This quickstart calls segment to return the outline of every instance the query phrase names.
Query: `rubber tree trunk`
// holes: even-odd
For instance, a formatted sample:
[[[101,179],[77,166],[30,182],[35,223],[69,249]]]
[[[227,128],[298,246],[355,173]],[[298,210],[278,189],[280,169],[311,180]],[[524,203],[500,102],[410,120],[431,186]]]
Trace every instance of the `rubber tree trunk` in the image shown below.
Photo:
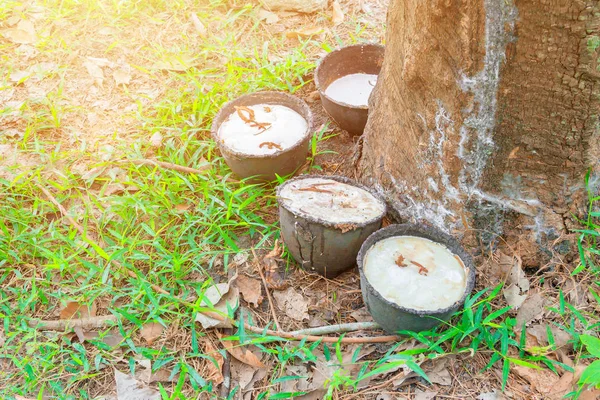
[[[426,221],[453,234],[479,233],[479,238],[489,243],[502,234],[521,247],[528,264],[536,264],[540,260],[538,251],[564,250],[569,243],[558,240],[567,229],[571,215],[584,200],[583,177],[590,166],[597,170],[600,160],[600,131],[598,117],[600,101],[599,65],[600,49],[600,1],[583,0],[392,0],[389,11],[384,65],[370,104],[371,112],[364,136],[356,176],[385,193],[401,219]]]

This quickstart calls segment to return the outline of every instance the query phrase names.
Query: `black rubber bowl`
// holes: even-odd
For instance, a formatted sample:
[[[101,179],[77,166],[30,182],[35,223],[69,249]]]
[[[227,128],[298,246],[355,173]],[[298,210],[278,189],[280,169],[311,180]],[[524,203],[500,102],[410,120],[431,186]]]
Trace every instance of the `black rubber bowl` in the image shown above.
[[[277,188],[277,198],[279,205],[280,224],[282,237],[289,251],[302,268],[310,272],[316,272],[329,278],[334,277],[354,266],[356,262],[356,257],[364,241],[374,232],[381,227],[382,220],[386,213],[385,203],[378,194],[370,189],[347,178],[338,176],[303,175],[288,181]],[[325,221],[305,213],[296,213],[287,208],[280,195],[282,189],[288,184],[305,178],[320,178],[329,179],[355,186],[365,190],[371,194],[385,206],[380,216],[360,224],[337,224]]]
[[[473,289],[475,282],[475,267],[471,257],[454,238],[432,227],[411,224],[389,225],[373,234],[363,243],[357,258],[357,263],[360,271],[361,287],[364,302],[375,321],[380,324],[383,329],[390,333],[394,333],[404,330],[419,332],[430,329],[449,319],[464,303],[467,296]],[[461,259],[467,271],[467,282],[464,295],[459,300],[449,307],[433,311],[427,310],[418,310],[402,307],[385,299],[380,293],[373,288],[366,278],[363,268],[364,258],[371,247],[378,242],[393,236],[411,236],[422,237],[444,245]]]
[[[211,134],[218,146],[227,164],[236,175],[241,178],[254,177],[254,181],[271,181],[275,179],[276,175],[283,176],[290,174],[297,170],[306,160],[313,127],[313,118],[309,107],[304,101],[287,93],[266,91],[247,94],[225,104],[214,118],[211,129]],[[238,152],[227,147],[219,138],[219,129],[222,123],[234,112],[236,106],[251,106],[257,104],[263,104],[280,105],[288,107],[300,114],[307,122],[307,128],[304,138],[291,147],[271,154],[263,155],[250,155]]]
[[[361,135],[364,130],[368,116],[368,106],[356,106],[337,101],[326,95],[325,91],[332,82],[346,75],[358,73],[379,74],[381,70],[384,54],[384,46],[376,44],[359,44],[341,48],[331,52],[321,60],[314,74],[315,85],[320,95],[323,107],[336,123],[341,128],[353,135]]]

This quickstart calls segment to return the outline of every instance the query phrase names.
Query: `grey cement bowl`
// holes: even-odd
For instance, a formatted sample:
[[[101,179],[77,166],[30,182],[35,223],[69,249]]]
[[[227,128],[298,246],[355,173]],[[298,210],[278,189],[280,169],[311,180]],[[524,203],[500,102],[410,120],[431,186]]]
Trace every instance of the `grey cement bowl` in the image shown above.
[[[320,95],[323,107],[339,127],[347,131],[352,135],[361,135],[364,130],[368,116],[368,106],[357,106],[334,100],[325,93],[328,86],[337,79],[347,75],[356,73],[379,74],[382,66],[384,54],[384,46],[376,44],[359,44],[341,48],[331,52],[321,60],[314,74],[315,85]]]
[[[279,205],[279,213],[282,238],[289,251],[301,267],[309,272],[316,272],[329,278],[334,277],[354,266],[356,262],[356,257],[364,241],[374,232],[381,227],[382,220],[386,213],[385,203],[378,194],[348,178],[337,176],[304,175],[288,181],[277,188],[277,198]],[[367,191],[383,204],[384,209],[380,216],[367,221],[361,224],[353,224],[351,228],[344,224],[337,224],[325,221],[305,213],[296,213],[287,208],[280,194],[283,187],[288,184],[305,178],[320,178],[329,179],[355,186]]]
[[[295,172],[306,160],[313,127],[313,118],[309,107],[304,101],[287,93],[266,91],[247,94],[225,104],[213,119],[211,134],[218,146],[227,164],[236,175],[241,178],[253,177],[255,181],[271,181],[275,179],[276,175],[285,176]],[[303,139],[291,147],[268,155],[250,155],[238,152],[225,146],[219,137],[219,129],[222,123],[234,112],[236,106],[251,106],[258,104],[280,105],[288,107],[300,114],[307,122],[307,129]]]
[[[360,275],[362,293],[364,302],[375,321],[380,324],[383,329],[390,333],[394,333],[405,330],[418,332],[430,329],[449,319],[464,303],[467,296],[473,289],[475,281],[475,267],[471,257],[454,238],[434,228],[420,225],[408,224],[387,226],[371,235],[363,244],[357,258]],[[467,280],[465,292],[459,300],[449,307],[433,311],[427,310],[417,310],[403,307],[389,301],[373,288],[366,278],[363,268],[364,258],[371,247],[378,242],[393,236],[411,236],[422,237],[444,245],[461,259],[467,271]]]

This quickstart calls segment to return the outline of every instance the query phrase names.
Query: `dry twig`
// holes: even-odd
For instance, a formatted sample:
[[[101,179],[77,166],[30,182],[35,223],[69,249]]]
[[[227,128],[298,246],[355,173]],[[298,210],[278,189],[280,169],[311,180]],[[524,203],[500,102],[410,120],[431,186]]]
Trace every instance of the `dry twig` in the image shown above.
[[[166,162],[147,159],[133,159],[129,160],[120,160],[116,162],[123,163],[131,163],[137,165],[147,165],[158,166],[167,169],[169,169],[184,173],[202,174],[212,166],[208,163],[202,165],[200,169],[193,168]]]
[[[70,328],[92,329],[105,327],[113,324],[117,322],[117,317],[114,315],[108,315],[104,316],[98,316],[86,318],[76,319],[50,320],[33,319],[29,321],[29,326],[42,330],[47,330],[64,331]]]
[[[270,293],[265,277],[262,271],[262,269],[255,252],[252,248],[252,252],[254,259],[254,263],[259,273],[264,286],[268,301],[275,325],[278,331],[281,330]]]

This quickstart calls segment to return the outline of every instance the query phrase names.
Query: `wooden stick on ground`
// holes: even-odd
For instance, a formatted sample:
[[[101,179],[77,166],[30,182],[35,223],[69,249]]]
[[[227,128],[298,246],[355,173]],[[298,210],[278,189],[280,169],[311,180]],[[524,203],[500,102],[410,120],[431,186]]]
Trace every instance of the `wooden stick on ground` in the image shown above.
[[[345,324],[329,325],[293,331],[288,333],[295,334],[312,335],[316,335],[320,336],[335,333],[340,333],[357,331],[362,330],[370,330],[381,329],[380,325],[375,322],[360,322],[356,323],[349,323]]]
[[[279,323],[273,303],[267,284],[266,280],[262,271],[262,269],[255,252],[252,248],[252,253],[254,258],[253,260],[254,264],[260,275],[266,293],[270,308],[274,321],[277,331],[281,331]]]
[[[47,330],[64,331],[76,327],[84,329],[90,329],[101,328],[116,323],[118,319],[116,315],[107,315],[103,316],[98,316],[86,318],[76,319],[52,320],[47,321],[38,319],[33,319],[29,321],[29,326],[42,330]]]
[[[166,169],[169,169],[184,173],[203,174],[207,170],[211,168],[211,165],[208,163],[202,165],[200,169],[193,168],[171,163],[166,162],[147,159],[128,159],[126,160],[119,160],[118,163],[131,163],[137,165],[144,165],[159,166]]]

